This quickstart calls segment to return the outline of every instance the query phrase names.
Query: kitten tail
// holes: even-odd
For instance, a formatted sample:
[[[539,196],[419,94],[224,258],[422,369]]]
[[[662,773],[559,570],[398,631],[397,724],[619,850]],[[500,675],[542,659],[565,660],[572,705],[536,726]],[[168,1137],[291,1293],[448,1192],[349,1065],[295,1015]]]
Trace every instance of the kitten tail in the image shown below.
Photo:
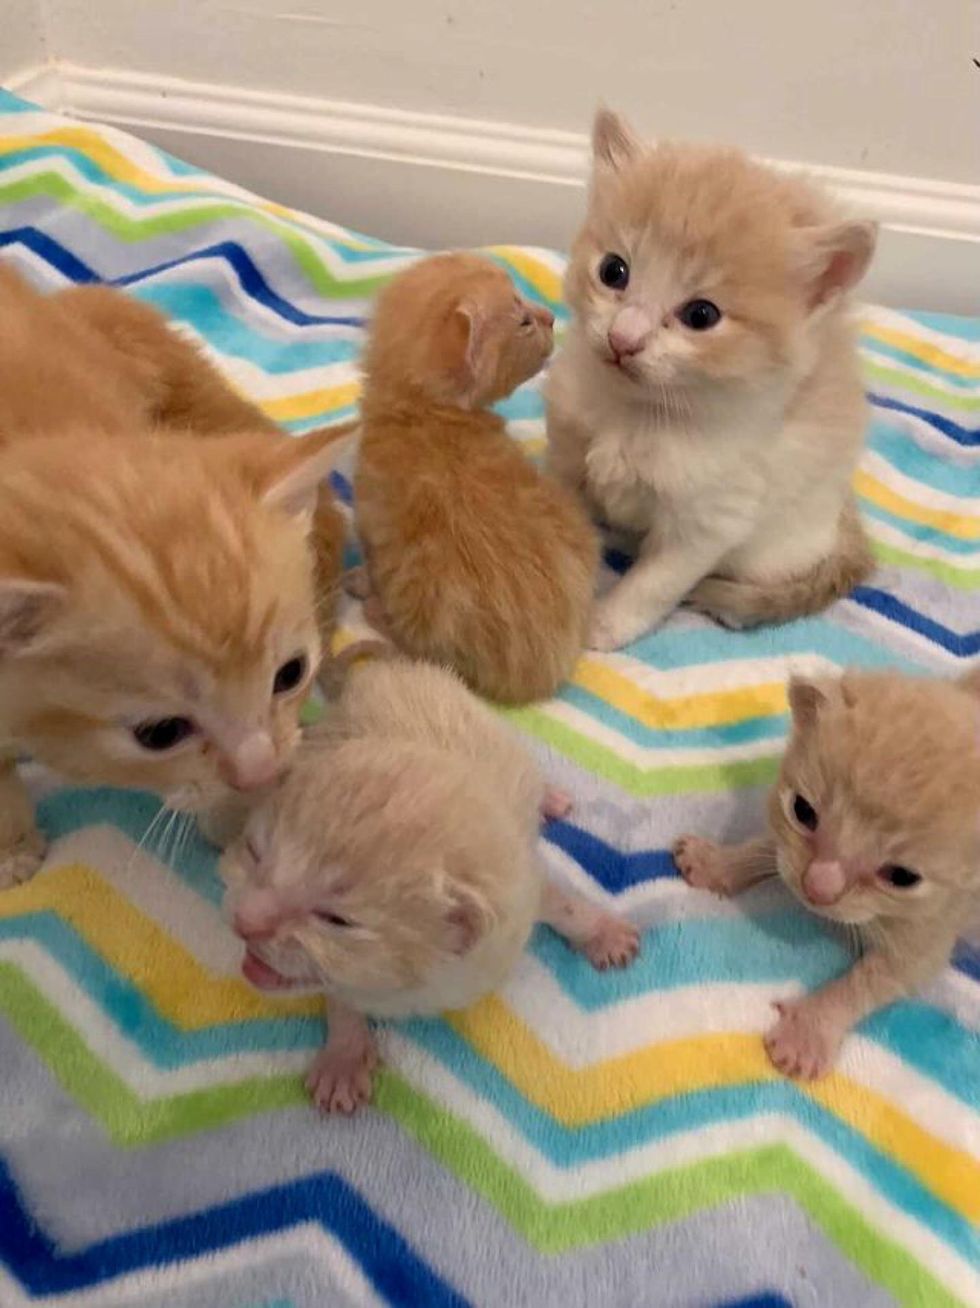
[[[869,575],[873,567],[873,557],[855,505],[852,501],[845,505],[841,518],[836,550],[805,573],[792,577],[767,581],[737,580],[716,576],[708,576],[694,587],[685,601],[688,606],[706,614],[727,627],[738,629],[784,622],[822,611],[835,601],[847,595]],[[980,694],[980,672],[976,678],[976,688]]]

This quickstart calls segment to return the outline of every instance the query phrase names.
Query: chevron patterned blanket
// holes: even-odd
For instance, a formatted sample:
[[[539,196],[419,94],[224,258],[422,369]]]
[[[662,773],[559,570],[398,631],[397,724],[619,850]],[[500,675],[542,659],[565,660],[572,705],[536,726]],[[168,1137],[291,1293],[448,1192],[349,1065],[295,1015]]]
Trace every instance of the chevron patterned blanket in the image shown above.
[[[269,1003],[238,977],[239,951],[221,919],[213,853],[188,831],[146,836],[157,806],[138,794],[51,788],[41,804],[51,857],[37,879],[0,897],[0,1303],[157,1308],[341,1308],[357,1305],[709,1308],[712,1304],[945,1308],[980,1303],[980,952],[968,942],[930,990],[865,1022],[827,1081],[797,1086],[773,1073],[760,1043],[773,999],[816,985],[844,967],[843,945],[773,887],[728,906],[685,888],[665,852],[680,829],[746,834],[758,824],[786,726],[786,672],[851,663],[953,671],[980,650],[980,322],[868,308],[862,345],[874,416],[857,486],[880,566],[870,583],[822,617],[759,633],[730,634],[688,614],[616,656],[586,655],[557,699],[513,715],[555,782],[574,793],[575,813],[550,827],[543,847],[553,873],[647,927],[641,959],[624,974],[598,975],[544,930],[503,992],[447,1019],[393,1024],[382,1035],[386,1063],[374,1107],[353,1120],[321,1120],[306,1103],[299,1074],[321,1038],[321,1016],[309,1002]],[[167,311],[266,412],[296,431],[353,413],[363,318],[381,282],[416,256],[250,195],[117,131],[55,117],[4,94],[0,100],[0,254],[42,286],[104,279]],[[561,257],[536,249],[493,249],[525,292],[561,313]],[[504,405],[516,439],[540,449],[543,411],[534,383]],[[349,467],[336,486],[349,505]]]

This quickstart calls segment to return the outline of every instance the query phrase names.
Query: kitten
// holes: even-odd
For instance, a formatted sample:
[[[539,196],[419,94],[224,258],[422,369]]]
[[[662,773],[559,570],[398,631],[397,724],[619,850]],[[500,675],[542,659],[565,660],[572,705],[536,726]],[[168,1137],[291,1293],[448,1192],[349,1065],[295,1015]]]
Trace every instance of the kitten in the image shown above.
[[[552,314],[521,299],[504,270],[478,256],[455,254],[423,260],[395,280],[378,300],[366,353],[360,453],[355,485],[357,522],[381,625],[407,654],[454,666],[473,688],[498,701],[521,702],[551,695],[573,667],[583,643],[597,567],[597,540],[583,510],[567,491],[537,471],[508,436],[502,419],[486,407],[540,370],[552,348]]]
[[[658,624],[684,599],[731,627],[784,620],[821,609],[863,579],[872,564],[849,484],[862,446],[866,409],[846,298],[870,262],[876,238],[873,224],[842,220],[824,195],[804,179],[785,176],[734,151],[679,144],[644,147],[620,118],[603,109],[595,120],[593,177],[587,220],[575,242],[565,287],[575,318],[548,382],[549,470],[585,495],[608,524],[637,534],[641,544],[635,565],[597,605],[588,643],[606,651],[631,642]]]
[[[13,761],[24,749],[68,779],[153,790],[175,809],[202,811],[233,793],[272,783],[298,741],[298,710],[319,659],[309,534],[317,491],[335,456],[329,433],[298,441],[262,432],[202,439],[152,427],[145,411],[145,387],[118,369],[114,351],[53,297],[46,300],[7,273],[0,275],[0,307],[5,309],[0,361],[0,887],[22,880],[36,871],[45,850]]]
[[[946,964],[957,936],[980,905],[980,709],[969,685],[851,670],[838,681],[792,680],[788,689],[794,727],[770,801],[768,836],[729,848],[687,835],[673,848],[677,866],[691,885],[729,896],[776,872],[805,907],[822,917],[857,930],[864,954],[845,975],[799,1000],[777,1003],[780,1019],[765,1039],[771,1060],[784,1073],[812,1079],[830,1070],[845,1034],[864,1017],[928,980]]]
[[[176,332],[160,312],[110,287],[85,285],[43,297],[11,269],[0,264],[0,306],[8,338],[0,347],[0,441],[10,432],[22,437],[84,427],[88,432],[127,436],[135,426],[208,436],[253,432],[281,437],[281,430],[255,405],[237,394],[196,345]],[[344,521],[326,484],[319,489],[312,537],[317,573],[317,609],[322,646],[328,652],[335,625],[344,542]],[[330,429],[338,439],[349,435],[352,423]]]
[[[227,852],[222,864],[235,928],[246,944],[243,974],[260,989],[278,990],[300,985],[322,987],[328,998],[329,1036],[307,1079],[316,1104],[327,1111],[349,1112],[369,1098],[377,1051],[364,1015],[391,1017],[433,1014],[466,1006],[500,985],[527,944],[535,920],[545,920],[600,968],[627,965],[638,949],[638,935],[630,924],[544,881],[537,846],[540,816],[562,815],[571,805],[567,797],[547,789],[519,739],[448,670],[399,660],[377,662],[352,670],[334,714],[301,751],[285,782],[251,817],[241,840]]]

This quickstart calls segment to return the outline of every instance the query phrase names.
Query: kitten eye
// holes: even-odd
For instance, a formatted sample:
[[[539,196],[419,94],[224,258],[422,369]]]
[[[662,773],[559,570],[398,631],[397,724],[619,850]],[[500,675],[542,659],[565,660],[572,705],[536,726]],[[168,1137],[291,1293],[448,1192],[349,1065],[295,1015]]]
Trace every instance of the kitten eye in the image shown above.
[[[695,299],[686,303],[677,310],[676,315],[679,321],[692,330],[697,331],[704,331],[713,327],[720,321],[722,314],[718,307],[711,301],[703,299]]]
[[[612,289],[619,290],[625,289],[629,283],[630,277],[629,265],[622,257],[614,253],[607,253],[601,260],[598,272],[600,280],[603,284]]]
[[[330,912],[316,910],[313,915],[323,923],[342,928],[349,928],[354,925],[351,920],[340,915]]]
[[[800,794],[795,794],[793,804],[793,810],[794,816],[800,825],[811,831],[816,830],[819,820],[817,812],[809,802]]]
[[[878,870],[878,878],[899,889],[909,889],[920,883],[922,879],[921,875],[910,869],[899,865],[886,865]]]
[[[307,660],[305,655],[300,655],[292,658],[279,667],[275,675],[273,689],[274,695],[282,695],[296,689],[304,680],[307,670]]]
[[[533,319],[530,313],[525,313],[521,319],[520,326],[523,329],[529,329],[533,324]]]
[[[190,719],[183,717],[169,717],[163,719],[142,723],[132,728],[132,735],[142,748],[152,752],[164,752],[174,748],[197,731],[195,725]]]

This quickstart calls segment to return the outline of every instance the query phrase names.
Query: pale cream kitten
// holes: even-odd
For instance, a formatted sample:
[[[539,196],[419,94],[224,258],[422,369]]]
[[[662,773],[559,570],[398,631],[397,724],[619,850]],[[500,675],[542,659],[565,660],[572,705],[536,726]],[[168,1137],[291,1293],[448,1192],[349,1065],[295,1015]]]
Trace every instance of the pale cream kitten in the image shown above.
[[[395,660],[379,661],[352,671],[335,712],[305,746],[278,792],[251,815],[242,838],[226,852],[222,865],[235,930],[247,944],[243,974],[262,990],[315,985],[328,995],[328,1042],[311,1069],[307,1084],[319,1108],[348,1113],[369,1098],[377,1049],[364,1015],[391,1017],[433,1014],[466,1006],[499,986],[522,953],[536,919],[547,922],[600,968],[626,965],[638,950],[638,935],[632,925],[545,881],[537,846],[540,818],[568,811],[568,798],[547,788],[520,740],[447,669]]]
[[[548,468],[585,495],[608,524],[641,537],[637,562],[596,606],[590,640],[592,648],[617,649],[659,624],[684,599],[730,626],[779,621],[820,609],[852,588],[869,571],[870,559],[850,485],[863,440],[866,409],[845,294],[860,280],[873,254],[876,228],[870,223],[842,220],[826,196],[803,178],[785,176],[734,151],[681,144],[644,147],[619,116],[600,110],[594,126],[594,167],[587,219],[574,244],[565,290],[574,317],[548,382]]]
[[[958,934],[967,929],[980,908],[980,705],[968,684],[851,670],[838,681],[791,680],[789,692],[794,727],[770,801],[768,835],[737,846],[723,846],[687,835],[674,848],[675,863],[691,885],[730,896],[776,873],[809,910],[856,930],[864,951],[848,973],[801,999],[777,1003],[780,1019],[764,1039],[772,1062],[786,1074],[807,1078],[821,1076],[832,1066],[844,1036],[864,1017],[931,978],[946,965]]]

